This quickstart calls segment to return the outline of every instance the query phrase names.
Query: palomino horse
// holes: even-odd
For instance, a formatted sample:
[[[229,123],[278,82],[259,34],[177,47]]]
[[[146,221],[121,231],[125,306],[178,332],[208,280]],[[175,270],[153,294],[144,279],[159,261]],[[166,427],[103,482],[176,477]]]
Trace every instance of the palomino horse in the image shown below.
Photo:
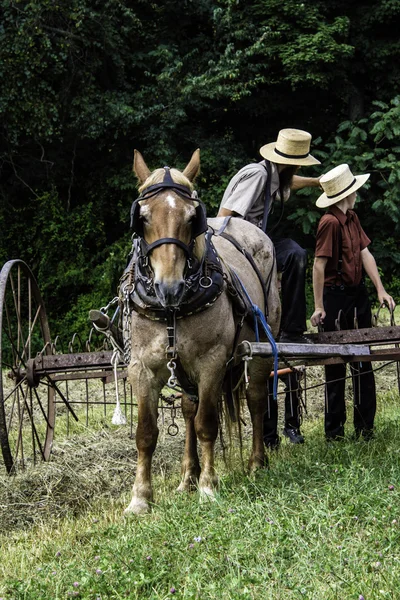
[[[227,363],[238,340],[255,340],[251,325],[245,321],[241,329],[237,323],[243,320],[234,309],[231,266],[254,303],[263,309],[267,298],[269,324],[274,336],[278,332],[280,312],[275,263],[272,243],[260,229],[241,219],[232,219],[226,226],[227,237],[212,234],[223,226],[223,219],[210,219],[208,233],[204,210],[193,191],[193,182],[200,169],[200,153],[197,149],[183,172],[165,167],[151,173],[139,152],[135,151],[133,169],[139,181],[141,197],[132,206],[132,224],[137,236],[133,259],[122,280],[120,296],[124,297],[125,332],[130,352],[128,374],[138,405],[138,423],[136,433],[138,459],[132,499],[126,511],[140,514],[148,511],[153,500],[151,473],[152,456],[157,444],[158,432],[157,424],[159,393],[166,383],[177,378],[185,391],[196,389],[196,401],[189,395],[183,394],[182,409],[186,427],[186,435],[180,491],[186,491],[197,485],[201,498],[214,499],[218,483],[214,462],[214,448],[218,430],[218,410]],[[263,416],[266,409],[266,386],[273,362],[254,358],[249,365],[250,382],[246,394],[253,430],[249,467],[252,471],[266,464],[263,440]],[[259,270],[259,276],[245,255],[247,249]],[[201,450],[201,466],[198,455],[197,441]],[[269,285],[263,289],[260,277]],[[230,241],[229,237],[236,239],[237,247]]]

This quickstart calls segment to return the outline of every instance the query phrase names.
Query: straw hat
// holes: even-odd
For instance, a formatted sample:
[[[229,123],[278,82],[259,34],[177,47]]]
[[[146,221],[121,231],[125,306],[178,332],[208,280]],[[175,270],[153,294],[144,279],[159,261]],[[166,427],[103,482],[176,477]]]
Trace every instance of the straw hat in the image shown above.
[[[324,191],[315,204],[320,208],[325,208],[338,202],[357,190],[367,181],[371,174],[366,174],[354,176],[347,164],[341,164],[322,176],[319,181]]]
[[[264,158],[278,164],[283,164],[301,166],[320,164],[320,162],[309,154],[311,139],[311,134],[305,131],[297,129],[287,128],[279,131],[277,141],[265,145],[260,148],[260,155]]]

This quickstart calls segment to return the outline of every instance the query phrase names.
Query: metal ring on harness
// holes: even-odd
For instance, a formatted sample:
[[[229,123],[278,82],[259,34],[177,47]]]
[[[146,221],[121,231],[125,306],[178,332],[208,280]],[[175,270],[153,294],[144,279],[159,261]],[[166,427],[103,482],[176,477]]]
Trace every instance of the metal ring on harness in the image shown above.
[[[173,437],[177,435],[179,432],[179,428],[177,424],[175,423],[171,423],[168,428],[167,431],[167,433]]]
[[[204,276],[200,278],[199,283],[200,286],[205,289],[210,288],[213,282],[211,278],[208,276]],[[204,282],[207,281],[207,284]]]

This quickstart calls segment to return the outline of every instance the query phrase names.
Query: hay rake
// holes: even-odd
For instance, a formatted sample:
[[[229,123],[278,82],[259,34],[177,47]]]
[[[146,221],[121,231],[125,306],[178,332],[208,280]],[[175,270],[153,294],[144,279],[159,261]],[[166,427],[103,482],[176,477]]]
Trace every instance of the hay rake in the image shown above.
[[[129,433],[132,437],[136,406],[127,377],[126,365],[122,362],[116,364],[112,362],[113,350],[105,337],[92,328],[87,340],[83,341],[75,334],[64,348],[60,338],[52,340],[43,300],[34,276],[28,266],[21,259],[6,262],[0,273],[0,443],[5,467],[8,473],[13,474],[39,460],[49,460],[53,444],[56,419],[64,424],[66,436],[73,430],[73,422],[82,419],[87,427],[96,407],[104,419],[115,409],[115,393],[117,388],[123,415],[129,425]],[[400,327],[392,327],[314,334],[309,336],[313,344],[278,344],[279,356],[292,364],[313,365],[335,361],[368,360],[400,360]],[[236,362],[251,360],[254,355],[271,356],[271,346],[267,343],[244,342],[237,347]],[[177,406],[173,394],[161,408],[170,410],[173,424],[167,430],[172,436],[177,434],[177,426],[174,420]],[[102,314],[93,310],[95,318],[102,319]]]
[[[101,407],[101,413],[105,416],[113,410],[115,405],[115,379],[111,360],[113,352],[106,339],[92,328],[86,341],[82,341],[76,333],[64,348],[60,338],[51,339],[45,306],[36,281],[28,266],[22,260],[12,260],[5,264],[0,273],[0,356],[1,366],[0,389],[0,442],[5,466],[8,473],[14,473],[38,460],[49,460],[54,438],[56,416],[62,415],[67,435],[71,429],[72,421],[78,421],[78,415],[88,425],[91,412],[94,406]],[[122,407],[132,432],[134,400],[127,379],[126,366],[120,363],[117,368],[118,387]]]

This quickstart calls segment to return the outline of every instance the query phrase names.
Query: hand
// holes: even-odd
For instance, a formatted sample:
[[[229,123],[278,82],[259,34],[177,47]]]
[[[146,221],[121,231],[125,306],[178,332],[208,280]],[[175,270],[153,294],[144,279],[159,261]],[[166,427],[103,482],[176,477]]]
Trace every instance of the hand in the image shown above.
[[[320,324],[322,325],[326,316],[326,313],[323,308],[316,308],[314,312],[310,319],[311,323],[314,327],[316,327]]]
[[[383,293],[378,294],[379,301],[381,306],[385,306],[385,305],[392,311],[393,311],[396,305],[395,301],[394,300],[390,295],[386,293],[386,291],[381,292]]]

